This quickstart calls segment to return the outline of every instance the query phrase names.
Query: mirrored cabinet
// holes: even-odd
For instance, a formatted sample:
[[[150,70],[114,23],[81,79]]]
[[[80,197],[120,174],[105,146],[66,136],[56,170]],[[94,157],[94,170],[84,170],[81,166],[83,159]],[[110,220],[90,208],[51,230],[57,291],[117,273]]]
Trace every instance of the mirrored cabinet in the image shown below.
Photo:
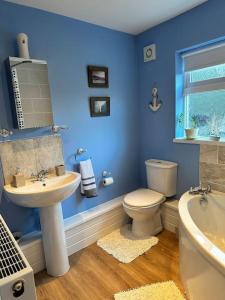
[[[9,79],[11,104],[13,113],[14,123],[14,128],[21,129],[46,127],[47,126],[53,126],[53,116],[50,89],[48,77],[48,69],[47,62],[42,60],[26,59],[14,57],[8,57],[8,68],[10,80]]]

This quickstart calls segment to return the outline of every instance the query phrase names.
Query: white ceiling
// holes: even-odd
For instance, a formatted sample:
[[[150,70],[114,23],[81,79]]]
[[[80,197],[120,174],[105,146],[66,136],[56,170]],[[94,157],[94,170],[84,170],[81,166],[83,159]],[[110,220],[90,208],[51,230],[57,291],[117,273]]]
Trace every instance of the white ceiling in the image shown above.
[[[148,29],[195,7],[207,1],[208,0],[7,0],[10,2],[16,3],[44,10],[95,24],[109,28],[133,34],[138,34]]]

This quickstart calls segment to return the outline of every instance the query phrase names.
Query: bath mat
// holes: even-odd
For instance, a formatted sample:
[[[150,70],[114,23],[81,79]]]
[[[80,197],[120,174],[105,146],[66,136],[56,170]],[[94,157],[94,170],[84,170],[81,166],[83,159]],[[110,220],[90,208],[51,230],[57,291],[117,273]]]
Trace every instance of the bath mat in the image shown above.
[[[122,292],[115,294],[114,297],[115,300],[185,300],[179,289],[178,289],[173,281],[166,281],[168,282],[153,283],[155,284],[148,285],[135,289]]]
[[[97,245],[118,260],[123,263],[129,263],[142,254],[158,243],[158,238],[156,237],[142,238],[138,238],[134,237],[131,231],[131,226],[129,223],[122,228],[114,231],[108,235],[97,241]]]

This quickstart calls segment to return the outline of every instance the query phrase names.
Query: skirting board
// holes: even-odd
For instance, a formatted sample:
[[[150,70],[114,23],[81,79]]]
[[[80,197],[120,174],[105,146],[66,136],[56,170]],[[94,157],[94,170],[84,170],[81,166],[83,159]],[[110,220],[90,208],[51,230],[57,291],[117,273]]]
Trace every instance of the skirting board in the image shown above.
[[[119,228],[128,222],[128,218],[123,209],[122,204],[123,195],[105,203],[71,217],[64,220],[64,225],[66,238],[67,250],[69,256],[95,242],[100,238],[106,235],[116,229]],[[42,242],[41,233],[39,232],[34,232],[24,237],[22,242],[19,244],[23,252],[34,271],[35,274],[46,268],[45,267],[45,262]]]
[[[71,255],[95,242],[100,238],[106,235],[116,229],[121,227],[128,222],[128,218],[123,209],[122,204],[123,195],[105,203],[71,217],[64,220],[64,224],[68,256]],[[19,244],[22,250],[35,273],[37,273],[45,269],[45,262],[42,242],[41,233],[39,232],[33,232],[23,238],[22,242]],[[175,233],[178,226],[178,209],[177,207],[178,201],[174,201],[172,202],[165,202],[162,207],[162,217],[164,228]]]

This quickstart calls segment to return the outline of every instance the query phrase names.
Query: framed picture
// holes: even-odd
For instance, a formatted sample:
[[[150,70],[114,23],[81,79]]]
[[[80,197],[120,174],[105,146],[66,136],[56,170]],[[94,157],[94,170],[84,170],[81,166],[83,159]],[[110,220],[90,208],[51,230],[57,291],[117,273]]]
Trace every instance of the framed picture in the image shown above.
[[[108,69],[107,67],[89,66],[88,67],[88,86],[90,87],[94,87],[107,88],[109,87],[108,78]]]
[[[97,117],[106,116],[110,116],[110,97],[90,97],[90,111],[91,117]]]

